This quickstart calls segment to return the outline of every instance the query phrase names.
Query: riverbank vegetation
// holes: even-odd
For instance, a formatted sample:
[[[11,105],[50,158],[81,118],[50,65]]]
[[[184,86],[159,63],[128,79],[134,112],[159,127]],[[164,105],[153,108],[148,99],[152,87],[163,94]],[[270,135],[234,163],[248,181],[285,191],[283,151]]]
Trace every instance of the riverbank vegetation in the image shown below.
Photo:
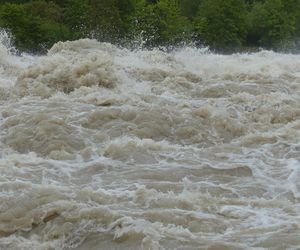
[[[208,46],[213,50],[224,52],[238,51],[248,49],[262,48],[280,50],[296,50],[298,46],[298,38],[300,34],[300,0],[51,0],[16,0],[6,1],[0,0],[0,27],[6,29],[13,35],[15,46],[21,51],[40,53],[46,52],[55,42],[89,37],[127,47],[137,46],[150,48],[164,46],[164,47],[175,46],[192,43],[198,46]]]

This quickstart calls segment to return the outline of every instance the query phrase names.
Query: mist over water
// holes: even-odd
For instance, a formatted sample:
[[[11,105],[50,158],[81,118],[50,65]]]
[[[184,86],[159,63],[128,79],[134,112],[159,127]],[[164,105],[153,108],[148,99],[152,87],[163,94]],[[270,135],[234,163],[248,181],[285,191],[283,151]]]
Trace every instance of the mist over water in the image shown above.
[[[0,48],[0,249],[75,249],[79,250],[90,249],[210,249],[299,249],[300,241],[300,139],[300,59],[298,55],[282,54],[266,51],[250,54],[216,55],[204,49],[184,48],[167,53],[157,50],[149,51],[143,50],[131,51],[93,40],[83,40],[55,44],[46,56],[13,55],[3,44]]]

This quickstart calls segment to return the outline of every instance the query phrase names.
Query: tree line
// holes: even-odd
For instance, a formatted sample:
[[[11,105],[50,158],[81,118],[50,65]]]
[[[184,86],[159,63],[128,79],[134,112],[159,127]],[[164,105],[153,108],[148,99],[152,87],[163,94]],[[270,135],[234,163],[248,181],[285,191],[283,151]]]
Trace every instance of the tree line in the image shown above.
[[[139,46],[149,48],[178,46],[191,43],[201,46],[208,46],[213,50],[224,52],[260,48],[287,50],[296,49],[298,45],[298,39],[300,32],[300,0],[29,0],[16,0],[6,1],[0,0],[0,26],[13,34],[15,46],[21,51],[40,53],[47,51],[55,42],[89,37],[105,42],[109,42],[123,46]]]

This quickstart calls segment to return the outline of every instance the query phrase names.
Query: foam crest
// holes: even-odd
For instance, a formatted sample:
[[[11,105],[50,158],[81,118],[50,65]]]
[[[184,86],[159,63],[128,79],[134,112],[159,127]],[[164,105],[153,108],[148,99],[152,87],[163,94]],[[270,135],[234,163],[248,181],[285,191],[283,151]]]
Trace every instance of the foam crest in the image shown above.
[[[38,64],[32,66],[22,72],[18,78],[13,92],[19,96],[36,95],[43,98],[47,98],[53,95],[58,91],[69,93],[83,86],[89,87],[96,86],[110,88],[114,87],[117,82],[117,78],[113,75],[113,55],[109,54],[105,46],[103,50],[99,42],[82,40],[75,42],[59,43],[55,45],[50,50],[47,57],[41,58]],[[87,44],[91,44],[90,46],[82,47],[82,45]],[[97,44],[99,47],[94,48]]]
[[[11,40],[9,35],[5,30],[1,29],[0,30],[0,56],[1,60],[0,62],[0,66],[3,66],[7,64],[8,62],[10,53],[13,49],[13,47],[11,45]]]

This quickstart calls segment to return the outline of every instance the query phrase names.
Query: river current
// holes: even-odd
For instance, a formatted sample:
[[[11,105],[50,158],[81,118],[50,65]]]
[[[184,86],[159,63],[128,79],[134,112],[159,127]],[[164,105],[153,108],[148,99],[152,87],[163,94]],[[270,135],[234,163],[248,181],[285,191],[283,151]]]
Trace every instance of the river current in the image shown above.
[[[300,249],[300,56],[269,51],[246,54],[220,55],[211,53],[207,49],[183,48],[170,52],[141,50],[132,51],[87,39],[55,44],[45,56],[16,55],[5,42],[5,34],[1,34],[0,54],[0,250],[47,250],[51,249],[102,250],[140,249],[145,250],[175,249],[182,250],[273,249]]]

